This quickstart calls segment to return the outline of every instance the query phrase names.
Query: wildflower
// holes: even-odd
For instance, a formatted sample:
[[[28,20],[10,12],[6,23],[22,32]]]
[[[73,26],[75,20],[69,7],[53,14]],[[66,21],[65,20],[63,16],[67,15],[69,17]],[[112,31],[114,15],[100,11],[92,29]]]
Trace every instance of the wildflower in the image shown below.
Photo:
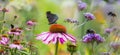
[[[110,43],[110,46],[115,50],[116,50],[120,49],[120,42],[115,42],[113,43],[114,42]]]
[[[29,26],[33,26],[37,23],[36,22],[32,20],[28,20],[30,21],[27,21],[27,25]]]
[[[1,11],[5,13],[6,12],[7,12],[9,11],[5,8],[4,8],[0,10]]]
[[[100,35],[95,33],[95,31],[89,29],[88,28],[87,33],[83,38],[83,42],[87,43],[91,43],[93,41],[97,41],[95,42],[100,43],[104,41],[104,40]]]
[[[69,23],[73,23],[78,25],[79,23],[80,22],[76,19],[71,18],[66,18],[64,21]]]
[[[104,52],[99,55],[111,55],[110,52]]]
[[[106,30],[105,28],[105,33],[110,34],[112,31],[112,29],[108,28]]]
[[[84,15],[87,20],[94,20],[95,18],[95,16],[91,13],[85,13]]]
[[[4,52],[4,50],[2,49],[0,49],[0,54],[3,54]]]
[[[85,2],[79,2],[78,4],[78,8],[79,10],[83,10],[86,9],[87,5]]]
[[[44,32],[36,36],[38,37],[35,39],[41,40],[46,44],[50,43],[51,42],[55,43],[53,44],[57,43],[58,40],[61,44],[62,44],[68,40],[69,40],[73,43],[77,42],[76,41],[75,37],[69,34],[67,34],[66,29],[65,27],[59,24],[52,24],[49,30],[49,32]]]
[[[7,45],[9,41],[9,37],[8,39],[7,34],[6,36],[5,34],[1,36],[0,39],[0,44],[5,45]]]
[[[22,50],[23,48],[23,46],[21,45],[19,40],[14,40],[12,45],[11,43],[9,46],[11,49],[15,49],[15,48],[19,50]]]
[[[20,28],[12,28],[8,33],[8,34],[13,35],[19,36],[22,32],[22,29]]]

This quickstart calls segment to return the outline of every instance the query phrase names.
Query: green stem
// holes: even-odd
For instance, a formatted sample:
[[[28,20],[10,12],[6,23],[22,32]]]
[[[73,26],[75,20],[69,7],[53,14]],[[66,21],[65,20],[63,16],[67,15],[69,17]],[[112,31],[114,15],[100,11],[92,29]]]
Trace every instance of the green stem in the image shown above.
[[[16,55],[17,53],[17,48],[14,49],[14,54]]]
[[[71,55],[73,55],[73,52],[71,52]]]
[[[3,22],[1,28],[2,26],[1,33],[2,35],[4,30],[5,18],[5,12],[3,12]]]
[[[58,49],[59,41],[57,37],[57,41],[55,47],[56,45],[55,51],[55,55],[59,54],[58,53]]]
[[[94,41],[92,44],[92,55],[96,55],[94,53]]]
[[[84,35],[85,25],[82,25],[81,28],[81,37]],[[87,20],[86,22],[84,18],[83,17],[82,22],[83,24],[85,22],[86,24]]]

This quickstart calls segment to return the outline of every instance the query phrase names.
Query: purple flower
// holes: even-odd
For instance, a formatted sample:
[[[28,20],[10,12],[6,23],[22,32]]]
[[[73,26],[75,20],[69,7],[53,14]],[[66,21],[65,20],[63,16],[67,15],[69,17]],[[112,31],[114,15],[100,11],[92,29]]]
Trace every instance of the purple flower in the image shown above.
[[[104,40],[100,35],[95,33],[92,31],[90,31],[88,30],[86,35],[84,36],[82,41],[85,43],[92,43],[90,42],[95,41],[99,43],[103,42]],[[89,33],[88,34],[88,32],[89,32]],[[93,32],[93,33],[92,34],[92,32]]]
[[[108,28],[106,30],[105,28],[105,33],[110,34],[112,31],[112,29]]]
[[[76,43],[76,41],[75,37],[71,35],[66,33],[66,28],[63,26],[59,24],[52,24],[50,28],[50,32],[44,32],[40,34],[38,34],[36,39],[38,40],[42,40],[45,44],[49,44],[51,42],[55,44],[56,44],[57,40],[58,41],[62,44],[66,42],[68,40],[70,40],[72,43]]]
[[[79,10],[83,10],[86,9],[87,5],[85,2],[79,2],[78,4],[78,8]]]
[[[111,55],[110,52],[103,52],[99,55]]]
[[[37,23],[35,21],[29,20],[28,22],[27,20],[27,25],[29,26],[33,26]]]
[[[2,35],[1,39],[0,40],[0,44],[4,45],[8,44],[9,40],[9,37],[8,39],[6,35]]]
[[[94,20],[95,18],[95,16],[91,13],[85,13],[84,15],[87,20]]]
[[[115,50],[116,50],[120,49],[120,42],[113,42],[109,44],[111,45],[110,46]]]

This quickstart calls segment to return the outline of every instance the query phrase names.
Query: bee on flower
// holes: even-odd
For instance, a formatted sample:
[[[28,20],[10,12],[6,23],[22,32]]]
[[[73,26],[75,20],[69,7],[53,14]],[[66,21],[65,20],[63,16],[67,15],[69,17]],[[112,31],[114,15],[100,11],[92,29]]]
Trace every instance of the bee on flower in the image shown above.
[[[90,43],[94,41],[96,41],[98,43],[104,42],[105,41],[103,37],[100,36],[100,34],[96,34],[94,30],[88,29],[87,32],[88,33],[84,36],[82,41],[85,43]]]

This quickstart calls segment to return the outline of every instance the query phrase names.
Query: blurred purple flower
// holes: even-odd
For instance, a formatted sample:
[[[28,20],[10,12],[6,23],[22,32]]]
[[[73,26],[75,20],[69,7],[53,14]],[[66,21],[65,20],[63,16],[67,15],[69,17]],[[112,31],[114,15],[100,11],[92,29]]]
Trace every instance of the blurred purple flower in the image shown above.
[[[0,40],[0,44],[4,45],[8,44],[9,40],[9,38],[7,38],[7,35],[2,35],[2,37],[0,37],[1,39]]]
[[[112,30],[111,28],[107,28],[106,30],[105,28],[105,33],[109,34],[113,31]]]
[[[92,43],[90,42],[95,41],[99,43],[104,42],[104,38],[103,38],[98,34],[92,32],[94,31],[88,33],[83,37],[83,40],[81,40],[85,43]],[[86,31],[88,32],[88,30]]]
[[[111,55],[110,52],[104,52],[99,55]]]
[[[71,35],[66,33],[66,28],[63,26],[59,24],[52,24],[50,28],[50,32],[44,32],[40,34],[38,34],[36,39],[38,40],[42,40],[45,44],[49,44],[51,42],[53,42],[55,45],[58,40],[61,44],[62,44],[68,40],[69,40],[73,43],[76,43],[76,41],[75,37]]]
[[[87,20],[94,20],[95,18],[95,16],[91,13],[85,13],[84,15]]]
[[[120,42],[113,42],[109,44],[111,45],[110,46],[115,50],[116,50],[120,49]]]
[[[86,9],[87,5],[85,2],[79,2],[78,4],[78,8],[79,10],[83,10]]]
[[[29,26],[33,26],[37,23],[35,21],[29,20],[28,22],[27,20],[27,25]]]

